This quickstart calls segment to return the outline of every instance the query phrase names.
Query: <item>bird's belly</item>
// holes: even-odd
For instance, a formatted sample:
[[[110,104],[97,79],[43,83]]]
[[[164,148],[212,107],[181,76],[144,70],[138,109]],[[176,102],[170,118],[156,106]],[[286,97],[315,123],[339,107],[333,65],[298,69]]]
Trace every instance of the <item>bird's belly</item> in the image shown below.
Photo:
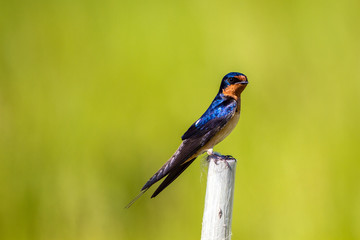
[[[223,128],[206,144],[202,150],[205,151],[209,149],[212,149],[215,145],[219,143],[223,140],[230,134],[237,124],[239,120],[240,114],[240,112],[236,112],[235,114]]]

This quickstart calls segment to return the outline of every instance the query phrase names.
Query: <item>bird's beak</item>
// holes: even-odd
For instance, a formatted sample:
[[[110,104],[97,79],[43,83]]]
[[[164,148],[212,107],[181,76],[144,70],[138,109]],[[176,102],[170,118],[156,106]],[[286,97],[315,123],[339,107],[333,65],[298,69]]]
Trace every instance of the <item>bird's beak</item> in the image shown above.
[[[244,85],[248,84],[248,81],[247,80],[243,82],[240,82],[240,84],[244,84]]]
[[[242,75],[240,76],[236,76],[236,78],[237,78],[241,81],[239,82],[237,83],[240,84],[244,85],[248,84],[248,82],[247,77],[246,77]]]
[[[246,80],[244,81],[238,82],[235,84],[246,85],[248,84],[248,81]]]

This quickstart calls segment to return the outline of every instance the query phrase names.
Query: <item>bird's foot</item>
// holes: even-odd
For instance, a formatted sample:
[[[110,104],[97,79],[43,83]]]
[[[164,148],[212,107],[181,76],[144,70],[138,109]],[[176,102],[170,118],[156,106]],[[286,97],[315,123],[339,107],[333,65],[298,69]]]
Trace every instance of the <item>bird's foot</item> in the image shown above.
[[[224,156],[217,152],[214,152],[213,149],[209,149],[208,148],[207,153],[209,156],[209,157],[213,157],[220,158],[224,157]],[[228,154],[227,156],[229,156]]]
[[[214,162],[217,166],[220,160],[221,161],[225,162],[228,168],[232,168],[231,167],[228,162],[228,160],[235,160],[236,162],[236,159],[230,155],[223,155],[219,153],[215,152],[212,151],[212,148],[210,152],[209,149],[207,152],[209,156],[208,156],[207,160],[213,159]]]
[[[236,160],[233,156],[229,155],[222,155],[222,157],[226,160]]]

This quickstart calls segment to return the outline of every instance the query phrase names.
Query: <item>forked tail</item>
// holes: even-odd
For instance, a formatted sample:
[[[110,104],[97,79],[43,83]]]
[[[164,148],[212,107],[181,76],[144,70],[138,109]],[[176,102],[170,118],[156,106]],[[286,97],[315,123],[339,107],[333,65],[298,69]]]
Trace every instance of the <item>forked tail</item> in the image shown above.
[[[125,208],[129,208],[138,198],[140,198],[148,189],[149,188],[142,190],[141,191],[130,203],[125,206]]]

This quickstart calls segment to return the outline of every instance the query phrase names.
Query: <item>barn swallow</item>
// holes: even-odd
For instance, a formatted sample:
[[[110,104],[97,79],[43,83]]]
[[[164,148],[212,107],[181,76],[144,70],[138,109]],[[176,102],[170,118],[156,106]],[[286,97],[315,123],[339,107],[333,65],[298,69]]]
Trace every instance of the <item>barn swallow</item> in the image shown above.
[[[142,188],[138,196],[127,205],[126,208],[130,207],[133,203],[155,183],[166,177],[150,198],[154,198],[180,175],[198,156],[205,152],[209,155],[214,155],[213,147],[220,142],[227,136],[228,136],[235,127],[240,117],[240,107],[241,103],[240,96],[248,83],[248,79],[244,74],[236,72],[231,72],[224,76],[221,82],[219,91],[209,107],[201,117],[186,131],[182,137],[182,142],[179,147],[169,160],[150,178]]]

